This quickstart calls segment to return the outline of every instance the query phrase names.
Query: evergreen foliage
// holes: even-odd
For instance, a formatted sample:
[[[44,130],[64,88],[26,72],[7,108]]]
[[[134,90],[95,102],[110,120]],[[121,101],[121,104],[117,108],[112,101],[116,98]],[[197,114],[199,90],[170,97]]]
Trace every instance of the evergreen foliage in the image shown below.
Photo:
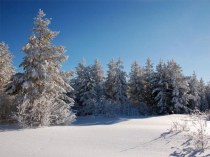
[[[26,55],[23,61],[20,66],[23,67],[24,72],[13,77],[13,82],[12,82],[8,91],[10,93],[16,93],[16,99],[17,111],[16,118],[19,123],[20,127],[30,127],[45,126],[63,124],[68,124],[75,119],[75,115],[71,112],[71,107],[74,103],[74,100],[66,95],[66,93],[73,90],[73,89],[66,80],[67,77],[69,77],[68,73],[63,73],[60,69],[61,63],[67,59],[67,56],[64,54],[65,50],[63,46],[55,46],[51,43],[53,39],[57,36],[58,32],[51,31],[48,27],[51,21],[48,19],[44,18],[45,14],[42,10],[39,10],[38,14],[34,22],[35,27],[33,29],[33,33],[30,37],[28,43],[24,46],[22,50]]]
[[[0,121],[7,121],[12,119],[11,115],[14,110],[15,112],[15,108],[13,104],[13,97],[7,95],[5,91],[5,88],[10,81],[11,77],[15,72],[14,68],[12,64],[12,56],[9,50],[9,48],[4,42],[0,42]]]

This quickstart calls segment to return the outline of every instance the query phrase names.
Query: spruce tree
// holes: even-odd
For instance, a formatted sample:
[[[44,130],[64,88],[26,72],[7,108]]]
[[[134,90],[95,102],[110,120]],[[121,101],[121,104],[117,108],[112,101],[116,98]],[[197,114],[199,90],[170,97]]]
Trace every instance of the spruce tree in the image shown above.
[[[170,61],[168,61],[167,66],[167,68],[168,72],[167,72],[169,80],[169,88],[171,91],[171,97],[170,112],[173,113],[185,113],[189,112],[189,109],[187,105],[189,101],[189,93],[188,95],[189,89],[187,81],[187,78],[182,74],[182,70],[180,66],[173,60]]]
[[[126,74],[123,70],[122,60],[121,62],[120,58],[118,61],[111,60],[111,61],[108,66],[109,66],[108,75],[107,79],[106,80],[106,93],[108,96],[108,98],[110,98],[114,104],[122,104],[126,102],[127,100],[127,84],[126,79],[127,75]]]
[[[153,80],[154,82],[154,73],[153,64],[151,60],[151,59],[148,58],[146,62],[146,64],[144,68],[144,92],[143,94],[144,102],[152,111],[152,109],[154,105],[154,101],[155,103],[154,97],[152,93],[153,93],[154,85]]]
[[[128,88],[128,93],[129,99],[132,103],[133,104],[138,106],[142,101],[143,103],[143,90],[144,92],[143,85],[143,71],[136,61],[131,65],[131,71],[129,75]]]
[[[17,91],[16,105],[17,103],[17,119],[21,127],[30,127],[45,126],[63,124],[68,124],[75,119],[75,115],[71,112],[71,107],[74,103],[74,100],[66,95],[66,93],[73,90],[73,89],[69,84],[64,77],[68,77],[67,75],[63,75],[62,71],[60,69],[61,63],[67,59],[67,57],[64,52],[65,52],[64,46],[56,46],[52,45],[52,41],[59,33],[51,31],[48,27],[51,21],[45,17],[45,13],[40,9],[34,22],[35,27],[33,29],[33,33],[30,37],[28,43],[24,46],[22,50],[26,55],[23,61],[20,66],[23,67],[23,73],[19,77],[22,81],[21,88]],[[20,83],[21,81],[15,81],[14,79],[14,83],[18,82]]]
[[[114,87],[115,83],[116,71],[116,65],[117,67],[115,60],[113,59],[109,62],[108,67],[107,75],[105,83],[105,88],[106,98],[111,100],[114,104],[114,94],[115,92]]]
[[[199,89],[200,103],[200,110],[203,112],[207,111],[209,107],[207,100],[206,91],[206,86],[202,78],[201,78],[199,82]]]
[[[189,105],[188,105],[190,109],[194,110],[195,109],[199,109],[200,107],[200,102],[199,87],[199,80],[198,82],[197,77],[194,71],[191,77],[190,77],[188,82],[189,86],[189,94],[190,98],[189,101]]]
[[[97,80],[96,82],[96,76],[97,71],[93,71],[93,67],[91,66],[86,66],[85,67],[84,62],[80,62],[76,68],[76,73],[77,75],[75,80],[76,98],[77,101],[76,108],[78,112],[78,115],[82,115],[83,116],[87,115],[91,115],[95,114],[96,110],[97,102],[97,94],[99,94],[96,89],[97,83],[95,83],[101,80]],[[99,79],[98,77],[97,79]]]
[[[6,87],[6,86],[10,81],[11,77],[15,72],[14,68],[12,64],[12,56],[9,50],[9,48],[4,42],[0,42],[0,120],[2,120],[7,121],[11,119],[11,112],[14,111],[13,98],[13,97],[8,96],[5,91]]]
[[[158,65],[156,67],[156,72],[154,78],[154,87],[153,94],[155,97],[155,103],[156,101],[155,110],[156,110],[155,112],[160,114],[169,113],[168,103],[169,105],[170,103],[170,90],[168,89],[168,85],[167,70],[166,66],[161,60]]]
[[[108,75],[106,79],[105,85],[107,98],[111,100],[112,104],[119,105],[120,105],[121,111],[121,113],[126,114],[128,113],[129,109],[129,107],[127,95],[127,83],[126,78],[127,76],[123,69],[124,68],[121,60],[115,61],[112,59],[108,65],[109,69],[108,70]]]
[[[96,103],[94,104],[96,105],[95,108],[95,114],[103,114],[104,110],[105,99],[104,82],[105,81],[103,69],[101,64],[99,60],[97,58],[91,68],[92,70],[92,72],[91,72],[94,82],[95,99]]]

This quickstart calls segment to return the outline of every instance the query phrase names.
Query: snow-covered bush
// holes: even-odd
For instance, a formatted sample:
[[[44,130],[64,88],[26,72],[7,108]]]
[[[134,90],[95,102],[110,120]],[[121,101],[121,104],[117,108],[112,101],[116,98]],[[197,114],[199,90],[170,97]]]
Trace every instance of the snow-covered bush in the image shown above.
[[[185,132],[187,136],[186,136],[188,141],[192,141],[194,146],[196,149],[197,150],[202,150],[204,151],[207,147],[208,143],[207,128],[207,117],[206,113],[203,113],[198,110],[195,110],[192,114],[183,118],[175,120],[172,121],[172,123],[170,131],[174,131]]]
[[[189,135],[193,140],[194,146],[198,149],[202,149],[202,150],[206,149],[208,143],[207,130],[207,116],[206,114],[199,111],[199,110],[195,110],[193,114],[190,115],[192,116],[190,116],[192,120],[192,127],[193,127]]]
[[[190,129],[189,121],[190,123],[190,121],[188,117],[183,117],[185,118],[181,118],[174,120],[172,120],[172,123],[170,131],[175,132],[173,131],[184,132],[188,132]]]

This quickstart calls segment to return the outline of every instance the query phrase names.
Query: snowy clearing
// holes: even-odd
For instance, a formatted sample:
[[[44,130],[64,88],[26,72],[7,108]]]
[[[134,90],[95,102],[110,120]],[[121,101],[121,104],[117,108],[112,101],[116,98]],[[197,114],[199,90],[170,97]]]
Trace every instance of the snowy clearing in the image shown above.
[[[27,129],[19,130],[10,125],[0,125],[0,141],[1,145],[0,150],[2,157],[45,157],[47,156],[56,157],[60,156],[65,157],[120,157],[146,157],[183,156],[206,156],[210,153],[209,149],[202,153],[194,148],[190,140],[186,137],[184,133],[174,132],[170,132],[171,125],[172,121],[179,119],[185,115],[169,115],[169,116],[126,118],[80,118],[71,126],[63,126],[49,127],[34,129]],[[208,133],[210,136],[210,123],[208,123]]]

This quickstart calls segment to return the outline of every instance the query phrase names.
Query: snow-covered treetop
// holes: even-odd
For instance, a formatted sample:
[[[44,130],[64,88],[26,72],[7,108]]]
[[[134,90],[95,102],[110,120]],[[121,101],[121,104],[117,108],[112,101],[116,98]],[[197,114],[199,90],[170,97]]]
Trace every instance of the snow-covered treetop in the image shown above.
[[[49,29],[48,26],[51,22],[50,19],[44,18],[45,17],[45,13],[41,10],[40,9],[36,18],[34,18],[34,23],[35,27],[33,28],[33,32],[29,39],[29,42],[23,47],[22,51],[26,53],[27,55],[24,59],[23,63],[19,66],[23,66],[24,70],[28,73],[28,76],[35,78],[33,79],[39,78],[43,78],[47,79],[50,78],[46,75],[48,74],[59,73],[60,63],[66,60],[67,56],[64,54],[65,50],[66,49],[62,46],[53,46],[51,43],[52,39],[57,36],[58,32],[54,32]]]
[[[50,19],[45,18],[45,13],[40,9],[36,18],[34,18],[34,26],[32,34],[29,38],[28,43],[21,49],[26,55],[23,61],[20,65],[24,70],[22,77],[24,81],[21,87],[25,90],[26,94],[29,90],[32,94],[31,95],[41,94],[46,91],[52,91],[52,90],[56,93],[66,92],[72,90],[68,82],[68,79],[71,75],[71,73],[65,73],[60,70],[61,64],[63,62],[68,58],[65,54],[65,48],[62,46],[56,46],[52,45],[52,40],[59,32],[54,32],[49,29],[48,26],[50,23]]]

